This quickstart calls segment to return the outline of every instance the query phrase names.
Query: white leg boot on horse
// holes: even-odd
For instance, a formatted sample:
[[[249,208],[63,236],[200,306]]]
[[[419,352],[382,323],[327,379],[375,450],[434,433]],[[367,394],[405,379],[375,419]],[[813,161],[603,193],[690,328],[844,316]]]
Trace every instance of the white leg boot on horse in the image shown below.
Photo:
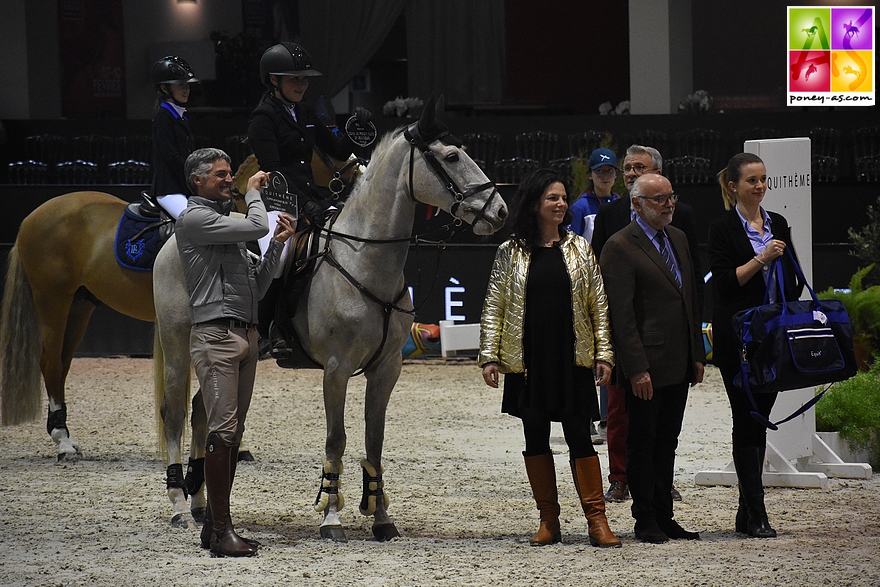
[[[215,557],[249,557],[257,554],[257,548],[249,544],[235,532],[230,515],[230,497],[232,484],[231,453],[237,449],[224,443],[218,434],[212,432],[208,436],[205,463],[205,472],[209,507],[211,511],[212,529],[209,544],[211,555]]]
[[[324,514],[323,521],[319,528],[320,537],[338,542],[347,542],[347,538],[337,513],[344,507],[344,498],[340,491],[341,481],[341,475],[343,468],[341,464],[334,466],[325,458],[322,473],[321,485],[314,506],[315,510]]]

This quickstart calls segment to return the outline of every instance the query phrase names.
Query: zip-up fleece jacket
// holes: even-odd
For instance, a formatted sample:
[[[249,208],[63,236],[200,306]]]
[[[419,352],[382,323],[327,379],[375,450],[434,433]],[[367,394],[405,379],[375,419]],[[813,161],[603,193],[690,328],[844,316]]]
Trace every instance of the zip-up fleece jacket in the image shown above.
[[[267,212],[257,190],[249,190],[245,196],[248,211],[244,218],[226,216],[226,206],[222,203],[197,196],[190,197],[186,208],[177,220],[175,233],[191,302],[193,324],[220,318],[236,319],[255,324],[258,316],[257,305],[270,285],[283,245],[273,238],[264,257],[259,260],[247,250],[245,243],[266,235],[269,230]]]

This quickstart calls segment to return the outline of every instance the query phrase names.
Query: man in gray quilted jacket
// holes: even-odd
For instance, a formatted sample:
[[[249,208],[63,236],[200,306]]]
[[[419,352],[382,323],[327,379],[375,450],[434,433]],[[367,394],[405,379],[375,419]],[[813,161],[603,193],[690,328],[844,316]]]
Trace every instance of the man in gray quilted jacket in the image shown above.
[[[258,358],[257,304],[270,284],[285,241],[295,232],[295,220],[285,213],[280,217],[271,242],[262,260],[248,251],[246,242],[258,239],[269,231],[268,218],[259,190],[268,182],[268,173],[259,172],[249,179],[245,197],[246,215],[232,214],[232,174],[229,156],[219,149],[197,149],[185,161],[185,170],[188,186],[194,195],[176,222],[176,238],[192,306],[191,355],[204,400],[208,431],[205,462],[208,509],[201,535],[202,547],[210,549],[212,556],[255,556],[259,543],[239,537],[235,532],[230,519],[229,500],[244,425],[252,394]]]

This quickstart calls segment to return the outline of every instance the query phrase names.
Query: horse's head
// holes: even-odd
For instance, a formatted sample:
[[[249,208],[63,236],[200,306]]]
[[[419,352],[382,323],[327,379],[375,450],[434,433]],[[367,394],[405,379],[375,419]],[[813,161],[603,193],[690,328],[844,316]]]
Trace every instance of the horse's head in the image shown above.
[[[494,184],[467,154],[458,138],[450,134],[441,119],[445,104],[443,97],[438,100],[431,96],[425,105],[421,118],[406,129],[404,135],[411,148],[410,164],[407,171],[409,195],[414,199],[440,208],[461,220],[473,225],[474,234],[482,235],[492,234],[502,227],[508,214],[507,207]],[[416,149],[421,153],[421,157],[414,156]]]

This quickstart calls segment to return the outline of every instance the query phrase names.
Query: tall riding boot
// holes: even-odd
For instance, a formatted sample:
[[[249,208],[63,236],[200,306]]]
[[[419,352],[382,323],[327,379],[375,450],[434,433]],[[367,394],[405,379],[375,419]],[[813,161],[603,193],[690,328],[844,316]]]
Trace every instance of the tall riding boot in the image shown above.
[[[776,537],[776,531],[770,526],[764,503],[764,494],[762,477],[763,471],[764,447],[738,447],[734,452],[734,463],[739,481],[741,494],[747,508],[748,518],[745,530],[750,537],[769,538]]]
[[[552,454],[548,453],[529,457],[524,455],[525,466],[536,504],[540,514],[540,524],[538,532],[530,540],[531,546],[543,546],[561,542],[561,534],[559,520],[560,509],[558,499],[555,470]]]
[[[210,500],[208,500],[204,521],[200,535],[201,548],[209,550],[210,546],[211,536],[213,532],[213,521]],[[238,458],[238,446],[230,447],[229,456],[230,461],[229,465],[230,477],[230,491],[234,481]],[[256,548],[261,545],[258,541],[241,537],[249,545]]]
[[[208,434],[205,461],[205,473],[208,502],[210,508],[213,525],[210,540],[210,548],[212,556],[254,556],[257,552],[256,548],[248,544],[235,533],[230,516],[230,499],[232,475],[230,469],[230,452],[234,449],[224,443],[216,433]]]
[[[592,546],[603,547],[621,547],[622,543],[611,531],[605,515],[605,505],[600,465],[598,455],[571,460],[570,463],[575,484],[588,524],[589,541]]]
[[[239,446],[238,445],[230,447],[230,490],[234,482],[237,467],[239,450]],[[241,537],[240,538],[249,545],[255,548],[259,547],[260,545],[259,541],[252,539]]]
[[[299,199],[300,201],[301,213],[313,224],[320,226],[324,226],[327,220],[331,217],[333,212],[338,209],[320,198],[303,195],[300,195]]]
[[[738,502],[738,507],[735,519],[735,531],[738,533],[748,534],[748,506],[743,493],[743,489],[741,483],[738,483],[738,491],[739,495]]]

